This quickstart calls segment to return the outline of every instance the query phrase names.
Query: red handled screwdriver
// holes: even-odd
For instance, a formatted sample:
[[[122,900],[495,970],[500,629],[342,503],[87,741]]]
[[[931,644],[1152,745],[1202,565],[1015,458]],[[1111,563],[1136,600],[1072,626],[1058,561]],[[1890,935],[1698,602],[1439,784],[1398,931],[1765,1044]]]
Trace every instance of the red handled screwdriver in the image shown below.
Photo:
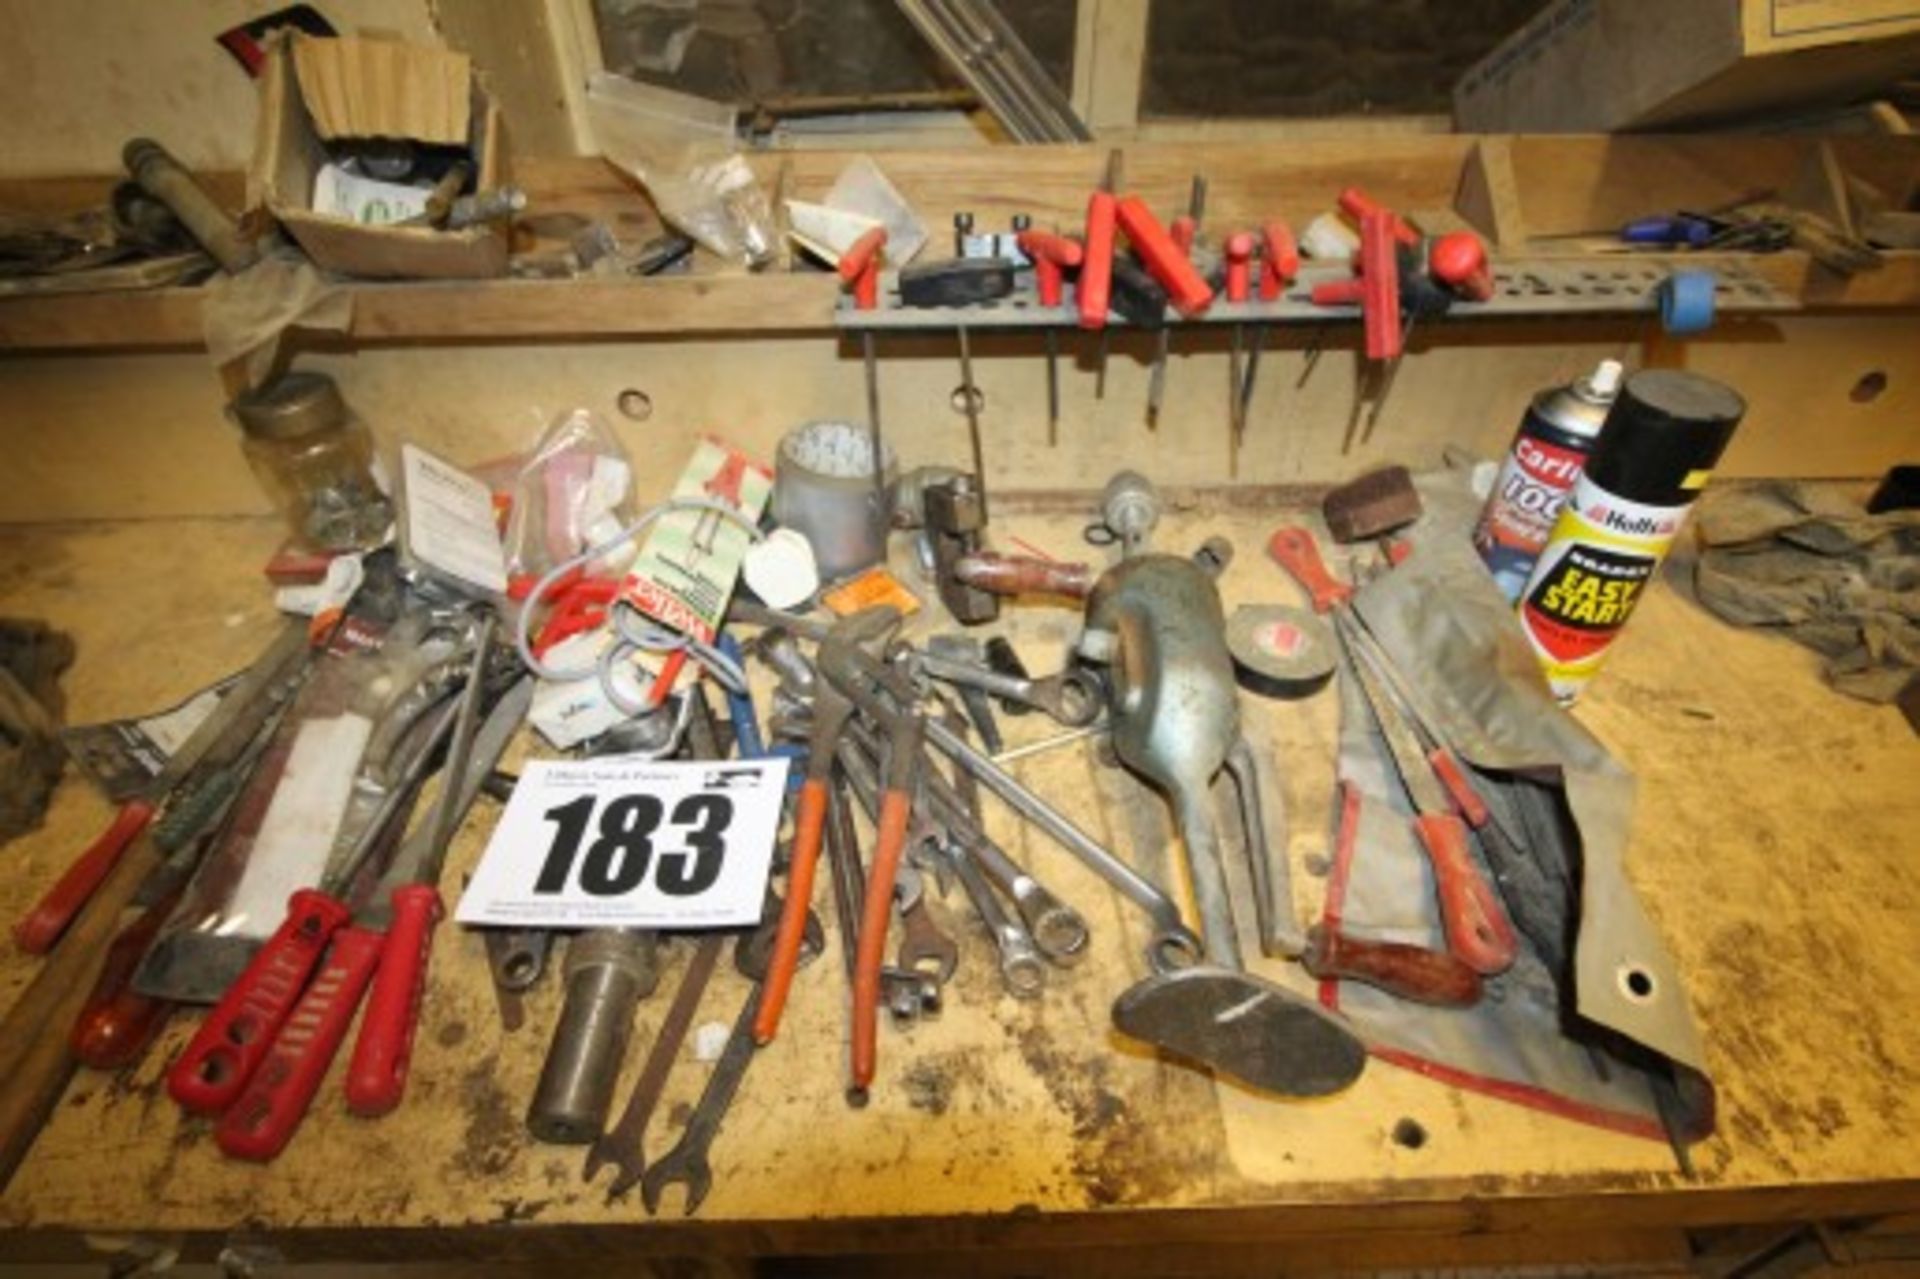
[[[1063,271],[1081,268],[1085,260],[1081,244],[1064,236],[1030,229],[1018,232],[1017,243],[1033,264],[1037,294],[1041,306],[1057,310],[1063,305]],[[1048,446],[1056,446],[1059,415],[1058,331],[1050,322],[1045,329],[1048,411]]]
[[[1121,176],[1122,152],[1115,149],[1110,151],[1101,185],[1090,195],[1086,218],[1083,262],[1076,288],[1076,300],[1080,328],[1100,332],[1097,360],[1095,397],[1102,398],[1110,347],[1110,336],[1107,329],[1116,228],[1116,192]]]
[[[259,1161],[272,1160],[289,1142],[308,1111],[370,983],[372,989],[344,1086],[349,1111],[372,1118],[397,1107],[404,1091],[434,930],[442,911],[434,881],[446,849],[449,815],[456,826],[523,720],[531,699],[532,681],[523,679],[505,694],[461,753],[452,742],[433,816],[410,834],[376,890],[374,902],[336,935],[317,974],[279,1030],[258,1070],[215,1128],[216,1144],[229,1156]],[[468,707],[477,705],[485,674],[474,676],[454,713],[453,737],[457,739]]]

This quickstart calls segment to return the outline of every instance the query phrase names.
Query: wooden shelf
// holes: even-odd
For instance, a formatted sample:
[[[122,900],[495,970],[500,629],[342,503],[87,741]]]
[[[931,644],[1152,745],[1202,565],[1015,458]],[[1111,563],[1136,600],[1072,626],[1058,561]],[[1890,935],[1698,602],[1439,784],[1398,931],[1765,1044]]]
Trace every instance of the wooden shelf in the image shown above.
[[[1461,135],[1408,134],[1308,141],[1268,147],[1142,143],[1125,148],[1125,184],[1157,208],[1177,207],[1194,172],[1209,177],[1208,233],[1278,215],[1300,225],[1351,184],[1432,224],[1473,224],[1508,254],[1543,250],[1529,240],[1610,225],[1627,210],[1712,206],[1766,184],[1784,189],[1828,153],[1903,201],[1920,173],[1920,139],[1705,137],[1543,137],[1484,139]],[[743,275],[706,260],[700,273],[670,278],[355,283],[351,341],[373,343],[832,332],[836,285],[828,273]],[[878,161],[939,243],[956,210],[972,211],[985,226],[1024,211],[1040,225],[1078,226],[1087,191],[1104,165],[1104,148],[1083,146],[885,151]],[[0,351],[189,350],[201,345],[200,290],[170,288],[141,292],[0,300]],[[659,221],[639,190],[598,159],[529,159],[515,171],[538,215],[567,214],[605,221],[624,237],[644,239]],[[1816,267],[1803,252],[1745,257],[1748,268],[1810,309],[1920,308],[1920,253],[1890,254],[1885,268],[1843,280]],[[805,199],[820,199],[851,156],[834,150],[757,153],[752,160],[768,187]],[[27,208],[73,208],[102,196],[108,178],[0,182],[0,202]],[[238,180],[220,173],[208,185],[230,203],[238,203]]]

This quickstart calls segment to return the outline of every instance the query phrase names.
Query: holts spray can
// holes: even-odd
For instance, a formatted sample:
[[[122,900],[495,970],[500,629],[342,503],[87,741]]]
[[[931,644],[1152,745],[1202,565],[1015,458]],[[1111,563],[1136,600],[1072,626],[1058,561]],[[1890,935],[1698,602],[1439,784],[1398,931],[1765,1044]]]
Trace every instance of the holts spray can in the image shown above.
[[[1552,687],[1562,703],[1571,703],[1595,674],[1641,598],[1746,411],[1743,398],[1720,382],[1681,371],[1655,370],[1638,373],[1627,380],[1527,582],[1519,608],[1521,623]]]
[[[1581,473],[1619,388],[1623,369],[1618,361],[1604,360],[1590,374],[1568,385],[1550,388],[1536,395],[1524,415],[1512,446],[1497,475],[1473,534],[1473,542],[1507,599],[1516,603],[1552,532],[1560,510]]]

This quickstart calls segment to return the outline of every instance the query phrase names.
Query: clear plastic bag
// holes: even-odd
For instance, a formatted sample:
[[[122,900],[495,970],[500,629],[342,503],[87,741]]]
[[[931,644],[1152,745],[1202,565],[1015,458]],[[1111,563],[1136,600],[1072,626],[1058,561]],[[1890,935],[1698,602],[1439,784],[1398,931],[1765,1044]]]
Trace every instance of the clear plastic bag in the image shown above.
[[[771,261],[777,233],[769,201],[736,147],[733,107],[601,72],[588,78],[587,106],[598,147],[611,162],[639,179],[667,221],[712,252],[755,269]]]
[[[524,457],[512,482],[512,505],[506,532],[506,547],[509,576],[539,576],[557,564],[609,539],[634,518],[632,466],[625,451],[606,421],[587,409],[575,409],[554,420]],[[608,564],[608,571],[618,571],[625,564]],[[631,546],[623,553],[631,559]]]

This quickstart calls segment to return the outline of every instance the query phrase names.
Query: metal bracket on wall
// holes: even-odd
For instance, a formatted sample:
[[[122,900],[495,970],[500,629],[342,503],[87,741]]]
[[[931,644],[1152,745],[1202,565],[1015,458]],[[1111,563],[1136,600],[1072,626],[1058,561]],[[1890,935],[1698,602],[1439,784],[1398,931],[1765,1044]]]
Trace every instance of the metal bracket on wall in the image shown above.
[[[1507,259],[1494,263],[1495,293],[1485,302],[1456,302],[1446,319],[1658,314],[1660,289],[1677,266],[1709,271],[1715,276],[1717,313],[1789,312],[1801,309],[1801,303],[1735,259],[1704,260],[1691,255],[1682,263],[1634,261],[1617,255]],[[962,323],[972,330],[1071,328],[1078,324],[1077,310],[1069,303],[1051,307],[1041,304],[1030,284],[1006,298],[960,308],[908,308],[901,304],[896,277],[890,273],[882,276],[879,306],[856,312],[843,297],[835,313],[835,326],[849,330],[949,330]],[[1257,323],[1325,325],[1359,317],[1358,307],[1315,306],[1310,299],[1315,282],[1351,278],[1346,266],[1324,265],[1304,268],[1290,290],[1274,301],[1216,302],[1199,318],[1183,318],[1168,312],[1167,324],[1177,327]],[[1116,313],[1109,317],[1110,326],[1126,327],[1128,322]]]
[[[1093,137],[1064,94],[990,0],[897,0],[899,8],[953,71],[963,79],[1016,142],[1029,144],[1087,142]]]

